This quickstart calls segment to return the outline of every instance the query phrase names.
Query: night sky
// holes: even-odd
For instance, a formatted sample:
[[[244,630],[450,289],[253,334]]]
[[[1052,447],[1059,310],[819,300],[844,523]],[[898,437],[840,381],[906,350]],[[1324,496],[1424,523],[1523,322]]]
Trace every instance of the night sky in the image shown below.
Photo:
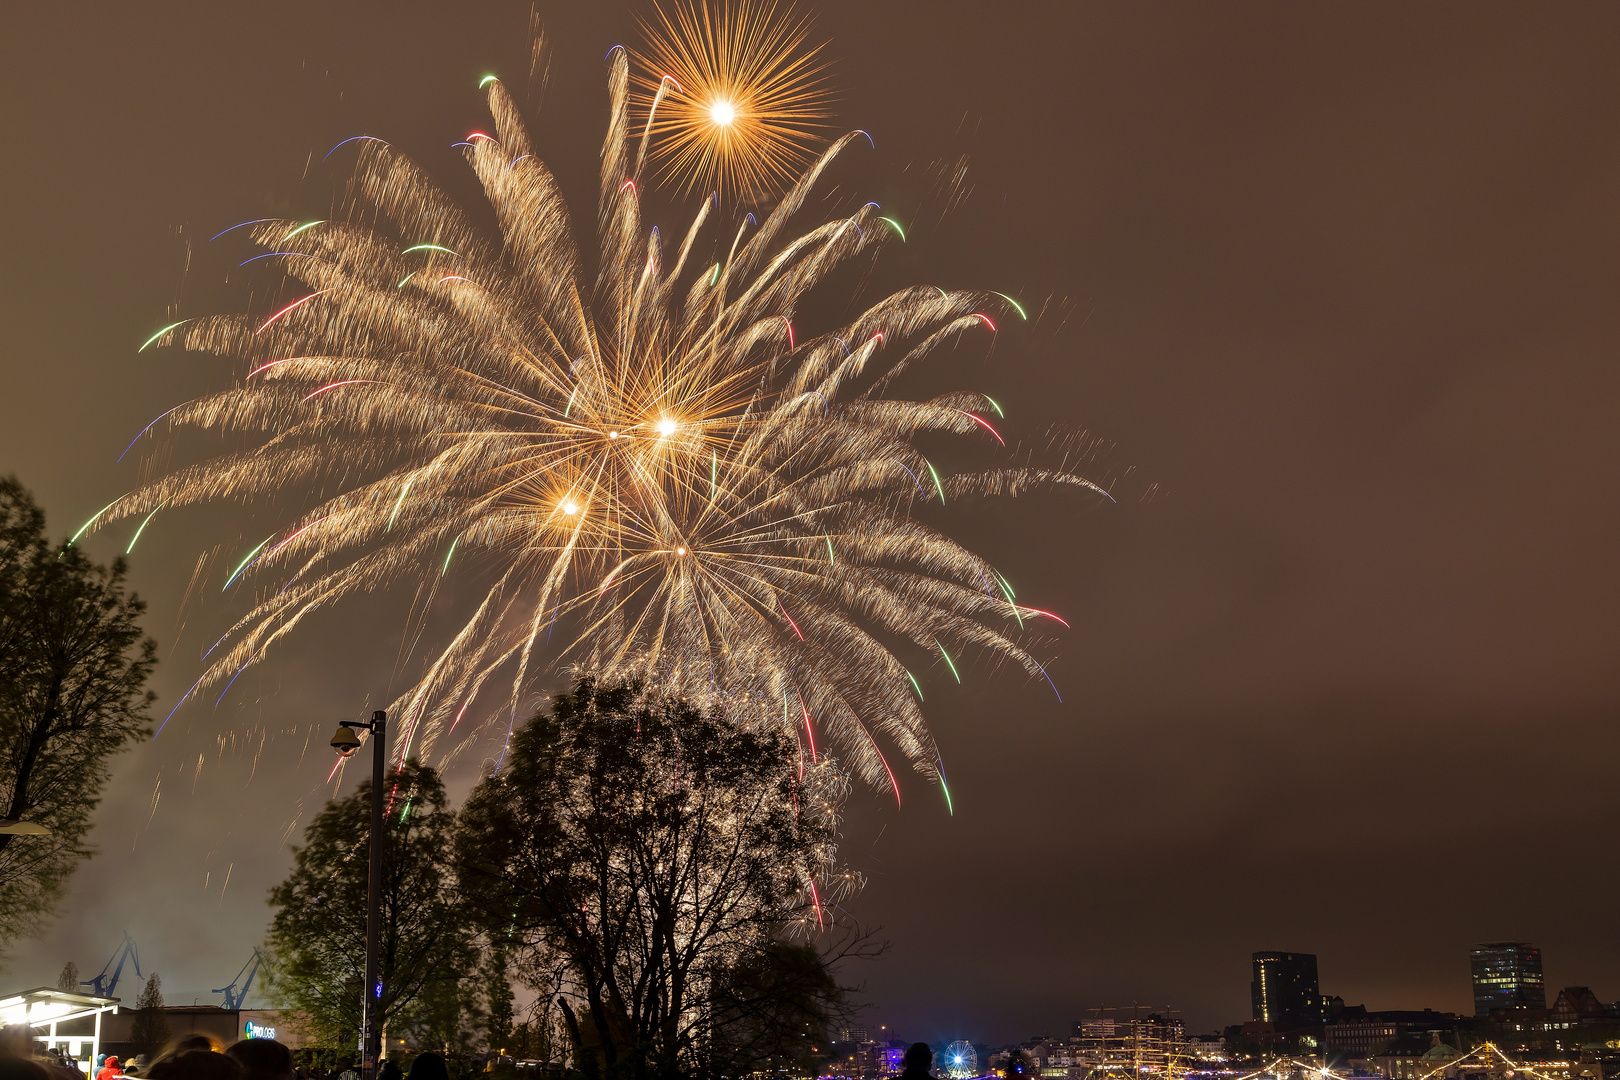
[[[998,289],[1045,313],[952,355],[906,393],[972,386],[996,396],[1019,431],[1062,421],[1103,440],[1094,470],[1120,504],[1064,496],[958,506],[939,520],[999,565],[1026,601],[1070,618],[1050,649],[1065,703],[1018,673],[969,665],[960,691],[934,679],[928,705],[957,806],[913,779],[900,813],[885,792],[855,793],[845,852],[870,881],[851,909],[892,943],[886,958],[853,971],[880,1021],[909,1037],[1007,1041],[1059,1030],[1098,1003],[1172,1005],[1195,1030],[1246,1019],[1252,950],[1317,952],[1325,991],[1371,1007],[1468,1009],[1467,947],[1479,939],[1526,938],[1544,947],[1550,989],[1574,982],[1620,998],[1615,814],[1620,404],[1620,8],[1599,5],[838,2],[814,6],[841,95],[839,125],[875,135],[846,180],[915,226],[876,281]],[[142,478],[120,449],[150,418],[232,378],[227,361],[135,347],[173,318],[266,303],[265,284],[208,236],[248,217],[327,217],[340,171],[319,161],[339,138],[369,132],[406,149],[465,200],[477,192],[453,142],[488,119],[476,81],[491,71],[523,84],[529,3],[141,3],[14,5],[0,31],[0,200],[6,223],[0,285],[0,467],[33,488],[61,536]],[[223,699],[185,706],[159,739],[121,757],[62,917],[0,974],[7,986],[51,984],[67,959],[92,975],[128,929],[175,1005],[227,983],[262,935],[288,843],[330,792],[330,727],[388,696],[410,593],[354,601],[318,620]],[[238,610],[207,577],[181,610],[199,553],[245,551],[274,514],[223,509],[158,519],[131,560],[161,650],[159,719],[201,670],[196,659]],[[632,7],[541,3],[554,60],[534,134],[588,228],[606,105],[604,51],[636,36]],[[968,155],[970,197],[942,221],[925,213],[928,165]],[[450,767],[460,793],[500,742],[495,732]],[[98,558],[123,550],[132,524],[91,541]]]

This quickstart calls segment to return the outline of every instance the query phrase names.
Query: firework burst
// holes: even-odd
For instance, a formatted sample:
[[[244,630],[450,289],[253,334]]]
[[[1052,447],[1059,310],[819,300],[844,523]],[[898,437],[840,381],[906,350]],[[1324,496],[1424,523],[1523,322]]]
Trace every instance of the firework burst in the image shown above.
[[[672,8],[655,7],[655,19],[642,23],[647,45],[633,83],[632,103],[646,118],[646,128],[661,177],[676,182],[686,191],[717,192],[724,201],[734,195],[756,200],[790,185],[824,139],[831,101],[817,47],[809,47],[810,20],[777,12],[775,3],[728,0],[716,10],[677,2]]]
[[[1070,485],[1107,495],[1065,466],[1016,465],[942,476],[914,444],[919,435],[950,432],[1000,453],[992,400],[968,391],[916,402],[887,396],[891,385],[942,345],[993,333],[1006,304],[993,293],[912,287],[881,299],[845,324],[809,334],[793,324],[802,297],[837,268],[899,240],[872,202],[794,234],[821,171],[860,134],[836,140],[764,219],[718,224],[715,200],[706,200],[678,244],[642,226],[638,147],[629,135],[629,61],[616,50],[610,64],[611,119],[603,153],[595,272],[588,270],[557,186],[500,81],[486,87],[495,125],[460,144],[493,210],[501,235],[489,239],[412,161],[382,141],[360,137],[348,205],[334,221],[255,221],[239,227],[297,287],[261,314],[204,316],[167,328],[148,342],[235,358],[242,376],[233,388],[175,407],[143,432],[200,429],[247,438],[249,448],[178,469],[117,500],[90,524],[138,517],[144,530],[160,510],[223,500],[252,505],[300,500],[306,511],[262,540],[248,538],[223,587],[252,595],[248,610],[210,653],[192,696],[235,679],[310,614],[354,594],[407,585],[431,595],[448,576],[478,587],[476,608],[391,706],[399,755],[457,746],[484,724],[513,717],[559,660],[711,703],[743,722],[781,724],[814,762],[833,748],[842,768],[883,787],[895,783],[880,738],[922,774],[938,777],[938,758],[918,704],[921,688],[898,654],[951,667],[969,650],[1045,673],[1014,636],[1034,616],[986,561],[914,517],[917,503],[972,493],[1012,495],[1037,486]]]

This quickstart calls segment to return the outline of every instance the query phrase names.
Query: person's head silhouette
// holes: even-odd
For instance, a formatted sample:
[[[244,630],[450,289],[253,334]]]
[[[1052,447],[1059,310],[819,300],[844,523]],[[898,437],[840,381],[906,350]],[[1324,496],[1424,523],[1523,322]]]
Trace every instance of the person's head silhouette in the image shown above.
[[[923,1042],[918,1042],[911,1045],[907,1050],[903,1059],[903,1074],[910,1076],[927,1076],[930,1072],[933,1059],[933,1054],[928,1044]]]

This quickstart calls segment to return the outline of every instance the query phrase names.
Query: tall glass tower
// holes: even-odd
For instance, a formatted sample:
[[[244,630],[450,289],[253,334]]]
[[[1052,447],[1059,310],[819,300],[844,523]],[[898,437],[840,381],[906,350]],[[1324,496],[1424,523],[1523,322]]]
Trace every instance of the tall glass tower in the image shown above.
[[[1317,959],[1314,954],[1279,952],[1257,952],[1252,955],[1253,975],[1251,990],[1254,1020],[1272,1022],[1279,1031],[1320,1023],[1322,1010],[1318,981]]]
[[[1472,978],[1476,1017],[1486,1017],[1492,1009],[1532,1008],[1544,1010],[1547,1006],[1540,948],[1526,942],[1497,942],[1476,945],[1470,952]]]

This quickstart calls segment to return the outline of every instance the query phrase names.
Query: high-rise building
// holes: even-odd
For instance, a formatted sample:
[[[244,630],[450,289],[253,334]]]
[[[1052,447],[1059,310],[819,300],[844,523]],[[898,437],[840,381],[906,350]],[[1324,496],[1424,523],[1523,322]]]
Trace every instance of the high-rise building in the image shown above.
[[[1534,1008],[1544,1010],[1547,1006],[1540,948],[1526,942],[1497,942],[1476,945],[1470,952],[1471,968],[1476,1017],[1486,1017],[1494,1009]]]
[[[1253,971],[1251,994],[1254,1020],[1270,1022],[1280,1031],[1321,1023],[1322,1001],[1318,984],[1317,960],[1314,954],[1282,952],[1257,952],[1252,955]]]

